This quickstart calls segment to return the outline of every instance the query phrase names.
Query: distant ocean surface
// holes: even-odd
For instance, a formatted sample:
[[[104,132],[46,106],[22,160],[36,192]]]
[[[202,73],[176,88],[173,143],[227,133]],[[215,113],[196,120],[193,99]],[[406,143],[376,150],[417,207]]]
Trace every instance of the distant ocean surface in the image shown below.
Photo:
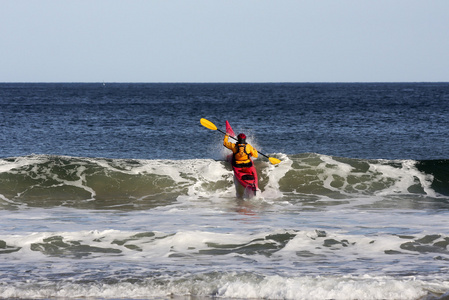
[[[198,84],[78,83],[0,83],[0,298],[190,299],[224,298],[229,299],[449,299],[449,83],[272,83]],[[227,119],[236,133],[244,132],[255,148],[283,162],[273,166],[263,155],[255,160],[261,194],[250,200],[236,198],[232,170],[225,160],[227,150],[222,145],[223,134],[201,126],[200,118],[206,118],[223,130]]]

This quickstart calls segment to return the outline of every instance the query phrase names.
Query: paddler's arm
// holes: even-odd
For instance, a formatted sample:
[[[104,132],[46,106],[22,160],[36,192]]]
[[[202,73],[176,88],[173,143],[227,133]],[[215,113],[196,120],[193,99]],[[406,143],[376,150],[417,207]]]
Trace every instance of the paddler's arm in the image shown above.
[[[228,141],[229,137],[230,136],[226,134],[223,141],[223,145],[227,148],[233,150],[234,146],[234,143]]]
[[[256,158],[258,157],[258,153],[256,149],[251,146],[250,146],[251,148],[250,153],[252,157]]]

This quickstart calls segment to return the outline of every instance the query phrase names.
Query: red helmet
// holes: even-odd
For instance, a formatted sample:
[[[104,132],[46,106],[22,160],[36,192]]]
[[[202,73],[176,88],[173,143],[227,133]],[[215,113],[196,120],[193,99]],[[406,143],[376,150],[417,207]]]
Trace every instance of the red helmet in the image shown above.
[[[241,133],[236,137],[238,138],[238,142],[241,143],[243,142],[244,143],[246,139],[246,135],[242,133]]]

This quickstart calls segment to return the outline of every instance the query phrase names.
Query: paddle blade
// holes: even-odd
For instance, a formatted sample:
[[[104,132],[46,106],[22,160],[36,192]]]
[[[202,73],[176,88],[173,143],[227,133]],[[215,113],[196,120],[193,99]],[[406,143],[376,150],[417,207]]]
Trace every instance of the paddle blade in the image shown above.
[[[211,130],[217,130],[217,127],[211,122],[206,119],[202,118],[201,119],[200,121],[203,126]]]
[[[271,163],[274,164],[278,164],[282,161],[276,158],[270,157],[268,158]]]
[[[234,137],[236,136],[232,128],[227,120],[226,121],[226,133],[232,137],[236,138]]]

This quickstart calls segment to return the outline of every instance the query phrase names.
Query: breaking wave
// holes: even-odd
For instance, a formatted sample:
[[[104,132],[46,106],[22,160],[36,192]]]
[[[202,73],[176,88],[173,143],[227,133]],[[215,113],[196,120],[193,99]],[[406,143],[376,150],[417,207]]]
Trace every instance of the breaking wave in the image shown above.
[[[9,264],[15,264],[18,260],[26,266],[26,272],[21,273],[5,271],[2,279],[5,284],[0,285],[0,298],[52,298],[57,297],[84,298],[88,297],[103,298],[157,298],[175,296],[215,298],[300,299],[416,299],[426,296],[444,294],[449,287],[444,270],[439,275],[434,273],[430,279],[413,273],[395,277],[376,274],[376,261],[403,256],[412,263],[417,254],[433,257],[430,261],[437,265],[447,261],[449,237],[440,235],[414,236],[379,236],[365,237],[315,230],[298,231],[298,230],[262,232],[254,235],[183,231],[175,233],[151,232],[130,232],[113,230],[95,231],[32,233],[28,235],[9,235],[0,240],[0,254],[10,256]],[[332,275],[332,269],[328,269],[327,275],[318,276],[311,271],[320,268],[329,268],[328,263],[337,259],[343,262],[341,268],[351,274],[340,276],[338,272]],[[278,267],[261,273],[256,270],[246,271],[249,265],[261,263],[267,260],[275,261]],[[366,269],[353,270],[349,267],[356,257],[363,254],[364,259],[374,263]],[[185,266],[193,261],[203,262],[195,272],[185,271]],[[61,267],[46,263],[50,257],[56,260],[65,260]],[[281,270],[301,269],[287,276]],[[390,273],[394,273],[394,264],[386,267]],[[38,278],[33,280],[24,280],[32,275]],[[304,272],[305,266],[309,266],[310,272]],[[126,267],[120,265],[126,260]]]
[[[141,160],[94,158],[42,155],[29,156],[0,159],[0,204],[5,207],[12,206],[46,207],[61,206],[92,209],[145,209],[173,204],[181,197],[190,197],[197,198],[214,196],[231,197],[235,195],[232,170],[225,162],[208,159],[176,160]],[[300,200],[321,199],[349,199],[354,197],[371,196],[423,195],[428,197],[445,198],[449,195],[449,160],[416,161],[412,160],[372,160],[335,157],[311,153],[292,155],[276,154],[283,162],[275,167],[265,160],[256,160],[262,197],[266,199]]]

